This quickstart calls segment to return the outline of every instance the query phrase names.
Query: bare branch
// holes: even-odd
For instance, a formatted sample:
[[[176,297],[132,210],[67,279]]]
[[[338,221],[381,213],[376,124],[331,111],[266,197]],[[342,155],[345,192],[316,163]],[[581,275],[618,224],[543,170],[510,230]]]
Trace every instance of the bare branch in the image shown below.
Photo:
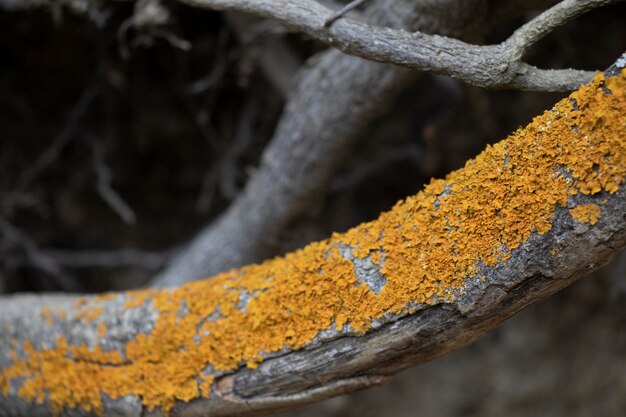
[[[505,41],[505,44],[512,48],[516,59],[521,59],[524,53],[531,47],[544,37],[559,27],[573,20],[582,14],[601,6],[613,3],[617,1],[608,0],[582,1],[571,0],[560,2],[531,20],[515,31],[511,37]]]
[[[199,197],[196,206],[198,211],[205,212],[209,209],[212,203],[215,192],[219,184],[219,189],[225,197],[231,200],[235,198],[241,191],[236,184],[238,176],[237,160],[253,140],[253,123],[256,117],[259,105],[257,96],[250,96],[245,101],[242,108],[236,130],[233,139],[220,158],[205,175]]]
[[[124,59],[130,59],[130,52],[127,43],[127,33],[132,27],[140,33],[131,45],[151,45],[154,38],[160,38],[165,40],[172,46],[188,52],[191,48],[191,43],[173,33],[164,27],[170,22],[170,13],[168,9],[162,5],[160,0],[138,0],[135,4],[134,10],[132,15],[120,25],[117,35],[120,54]]]
[[[76,292],[81,290],[81,286],[77,283],[75,279],[65,273],[56,261],[47,254],[41,251],[35,241],[23,232],[14,226],[0,215],[0,230],[4,238],[17,244],[23,249],[29,261],[29,265],[33,266],[47,274],[55,282],[59,289],[66,291]]]
[[[333,173],[369,122],[384,111],[389,103],[418,74],[397,67],[384,65],[345,55],[334,49],[312,57],[299,77],[299,82],[285,109],[272,140],[264,152],[260,166],[237,199],[221,217],[198,234],[191,243],[155,281],[156,286],[175,285],[261,260],[275,254],[276,243],[285,229],[295,219],[315,209],[323,197]],[[366,16],[378,24],[403,26],[408,28],[442,32],[459,36],[471,34],[480,23],[480,10],[467,0],[443,2],[436,7],[411,0],[377,0],[366,10]],[[211,184],[216,184],[217,178],[209,177]]]
[[[324,23],[324,27],[329,28],[335,21],[344,16],[349,12],[357,8],[368,0],[353,0],[341,8],[336,12],[326,19]]]
[[[65,147],[77,133],[78,125],[93,101],[97,97],[98,91],[97,86],[91,86],[85,89],[74,106],[68,118],[68,122],[55,138],[51,142],[50,146],[38,157],[30,167],[21,174],[18,184],[20,189],[25,189],[43,172],[54,162]]]
[[[112,173],[109,167],[106,165],[103,146],[96,138],[90,137],[89,141],[92,151],[92,159],[97,178],[97,191],[102,198],[120,217],[126,224],[134,224],[136,220],[136,215],[132,209],[119,195],[112,187]]]
[[[401,202],[378,219],[291,254],[174,289],[116,293],[93,297],[33,296],[0,297],[0,415],[38,417],[56,413],[77,416],[114,416],[173,415],[177,417],[251,415],[298,405],[382,383],[399,370],[433,359],[470,343],[521,309],[563,288],[602,265],[626,247],[626,150],[623,146],[626,121],[626,72],[611,70],[612,78],[599,77],[505,140],[493,146],[444,180],[433,180],[422,192]]]
[[[273,19],[352,55],[379,62],[390,63],[415,70],[432,72],[451,76],[480,87],[497,88],[515,88],[529,90],[570,91],[590,80],[594,73],[569,70],[542,70],[521,62],[520,57],[527,48],[550,31],[592,8],[613,3],[620,0],[565,0],[542,14],[527,24],[508,40],[498,45],[477,46],[442,36],[373,26],[348,19],[341,19],[327,29],[324,25],[333,12],[313,0],[265,1],[235,0],[180,0],[193,6],[219,10],[233,10],[246,12]],[[533,72],[533,77],[526,76],[527,72]]]
[[[374,61],[393,64],[416,70],[432,72],[452,76],[473,85],[489,88],[512,88],[543,91],[571,91],[592,78],[594,72],[568,69],[562,70],[539,69],[525,63],[520,59],[528,49],[549,32],[591,9],[621,0],[564,0],[526,24],[507,40],[497,45],[478,46],[436,35],[429,35],[419,32],[409,33],[401,30],[372,26],[345,18],[335,23],[335,16],[343,17],[343,11],[334,12],[327,7],[313,0],[252,1],[248,0],[179,0],[193,6],[218,10],[240,11],[272,19],[350,54]],[[1,0],[0,5],[9,9],[35,7],[48,4],[42,1],[18,2],[11,0]],[[87,4],[78,5],[70,1],[69,4],[79,10],[88,9]]]
[[[283,97],[287,98],[293,86],[293,78],[302,64],[300,60],[283,40],[275,36],[259,36],[255,33],[254,26],[259,24],[258,19],[255,19],[250,16],[239,13],[227,13],[226,18],[229,24],[234,28],[235,32],[241,41],[244,47],[261,39],[261,45],[257,46],[259,64],[264,74],[268,80]]]

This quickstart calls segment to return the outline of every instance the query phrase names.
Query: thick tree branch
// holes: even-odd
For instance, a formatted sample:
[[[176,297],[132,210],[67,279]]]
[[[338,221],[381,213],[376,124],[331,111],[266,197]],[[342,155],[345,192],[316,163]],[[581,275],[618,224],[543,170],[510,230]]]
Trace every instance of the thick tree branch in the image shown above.
[[[612,3],[619,0],[564,0],[522,27],[509,39],[498,45],[478,46],[442,36],[374,26],[344,18],[327,28],[324,23],[333,15],[332,11],[313,0],[258,1],[254,0],[181,0],[190,5],[218,10],[236,10],[270,18],[335,47],[348,54],[379,62],[390,63],[411,69],[449,75],[477,86],[493,88],[516,88],[530,90],[571,91],[590,79],[593,73],[573,70],[542,70],[523,63],[520,59],[527,49],[552,30],[593,8]]]
[[[176,285],[264,259],[274,254],[276,243],[290,223],[319,204],[333,174],[368,123],[384,111],[389,103],[418,74],[398,67],[388,66],[345,55],[335,50],[330,50],[312,58],[306,66],[280,120],[273,138],[262,156],[261,164],[247,184],[244,190],[222,216],[198,234],[190,244],[155,281],[156,286]],[[381,25],[398,25],[411,29],[449,34],[453,36],[471,36],[481,24],[485,9],[482,1],[453,0],[440,2],[435,6],[411,0],[376,0],[366,12],[366,18]]]
[[[626,85],[626,54],[604,77],[599,76],[507,139],[484,151],[462,169],[428,185],[422,192],[401,202],[378,219],[289,255],[171,290],[150,290],[81,298],[26,295],[0,298],[0,416],[48,416],[51,410],[68,415],[140,416],[147,415],[197,416],[254,415],[259,412],[298,405],[384,382],[389,375],[466,345],[524,307],[549,295],[602,265],[626,246]]]

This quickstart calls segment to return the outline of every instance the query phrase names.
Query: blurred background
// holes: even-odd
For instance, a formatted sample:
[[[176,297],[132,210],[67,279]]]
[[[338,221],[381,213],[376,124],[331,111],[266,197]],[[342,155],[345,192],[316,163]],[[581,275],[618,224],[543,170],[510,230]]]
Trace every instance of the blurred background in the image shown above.
[[[299,66],[325,46],[264,21],[241,24],[218,13],[195,9],[176,2],[163,2],[169,14],[162,25],[143,25],[135,19],[133,1],[118,1],[85,14],[58,7],[20,11],[0,11],[0,293],[57,291],[96,292],[143,287],[201,227],[213,221],[237,196],[259,163],[260,154],[272,136],[287,97],[260,67],[260,63],[278,39],[287,48],[291,66]],[[390,384],[350,396],[340,397],[284,415],[301,416],[622,416],[626,407],[626,258],[624,254],[605,269],[516,316],[488,336],[468,348],[399,375]],[[400,199],[416,192],[431,178],[443,176],[551,106],[565,94],[483,90],[443,76],[426,75],[404,92],[383,117],[373,121],[349,158],[345,160],[320,204],[285,230],[276,254],[284,253],[377,216]],[[527,61],[544,68],[606,69],[626,48],[625,3],[592,11],[548,36],[532,49]],[[484,43],[499,43],[532,14],[492,23],[484,28]],[[288,87],[295,80],[283,80]]]

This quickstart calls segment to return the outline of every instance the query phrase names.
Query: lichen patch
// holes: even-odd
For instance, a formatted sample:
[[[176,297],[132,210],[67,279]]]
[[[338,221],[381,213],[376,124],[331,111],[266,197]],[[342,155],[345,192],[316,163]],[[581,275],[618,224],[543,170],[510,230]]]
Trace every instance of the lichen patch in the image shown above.
[[[581,223],[587,223],[593,225],[597,223],[601,216],[601,210],[599,206],[595,204],[583,204],[569,210],[570,213],[574,219]]]

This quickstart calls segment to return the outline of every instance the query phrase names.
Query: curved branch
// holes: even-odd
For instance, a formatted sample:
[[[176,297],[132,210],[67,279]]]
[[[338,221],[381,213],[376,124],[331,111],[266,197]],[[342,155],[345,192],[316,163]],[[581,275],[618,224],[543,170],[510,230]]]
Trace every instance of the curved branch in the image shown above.
[[[522,55],[532,45],[555,28],[596,7],[613,3],[620,0],[565,0],[546,11],[514,33],[509,39],[498,45],[477,46],[443,36],[372,26],[343,17],[328,28],[324,24],[334,13],[314,0],[288,0],[274,1],[240,0],[180,0],[193,6],[219,10],[237,10],[273,19],[343,51],[348,54],[383,63],[390,63],[415,70],[433,72],[452,76],[476,86],[491,88],[515,88],[529,90],[570,91],[592,78],[593,72],[566,70],[541,70],[520,61]],[[530,69],[533,74],[532,78],[526,75]]]
[[[293,406],[381,383],[391,374],[466,345],[524,307],[547,296],[608,261],[626,245],[626,89],[626,54],[604,79],[602,74],[526,126],[443,179],[432,181],[422,192],[401,202],[378,219],[286,256],[170,290],[149,290],[80,298],[25,295],[0,298],[0,415],[38,417],[54,413],[113,416],[169,415],[181,417],[203,415],[253,415],[261,411]]]

